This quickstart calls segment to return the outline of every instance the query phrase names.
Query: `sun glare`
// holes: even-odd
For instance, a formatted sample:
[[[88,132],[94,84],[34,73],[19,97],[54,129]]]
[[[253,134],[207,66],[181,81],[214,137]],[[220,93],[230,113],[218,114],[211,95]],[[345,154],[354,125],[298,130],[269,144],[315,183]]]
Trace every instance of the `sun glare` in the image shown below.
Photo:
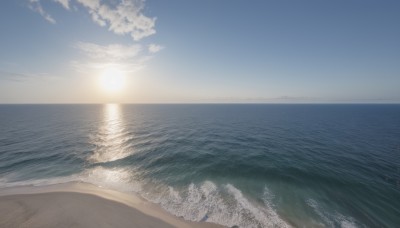
[[[118,92],[122,90],[125,84],[125,74],[120,70],[116,68],[106,68],[101,75],[100,80],[101,87],[106,91],[109,92]]]

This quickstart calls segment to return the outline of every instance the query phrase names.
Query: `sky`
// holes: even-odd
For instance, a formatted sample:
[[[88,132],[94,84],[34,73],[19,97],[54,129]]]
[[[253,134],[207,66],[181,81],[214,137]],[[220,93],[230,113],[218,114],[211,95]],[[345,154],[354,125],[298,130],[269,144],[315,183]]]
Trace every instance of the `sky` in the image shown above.
[[[0,103],[106,103],[110,102],[131,103],[400,103],[400,1],[370,0],[306,0],[302,1],[276,0],[204,0],[200,1],[170,0],[8,0],[0,2]],[[119,77],[118,89],[111,90],[109,84]]]

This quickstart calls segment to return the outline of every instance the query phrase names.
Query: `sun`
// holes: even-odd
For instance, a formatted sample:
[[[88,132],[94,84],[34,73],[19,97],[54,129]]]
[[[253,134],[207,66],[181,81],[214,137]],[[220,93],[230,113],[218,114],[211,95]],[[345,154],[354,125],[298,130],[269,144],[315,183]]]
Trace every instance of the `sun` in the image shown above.
[[[106,69],[101,73],[100,80],[100,84],[101,86],[105,91],[113,93],[122,91],[125,85],[126,78],[124,72],[117,68],[112,67]]]

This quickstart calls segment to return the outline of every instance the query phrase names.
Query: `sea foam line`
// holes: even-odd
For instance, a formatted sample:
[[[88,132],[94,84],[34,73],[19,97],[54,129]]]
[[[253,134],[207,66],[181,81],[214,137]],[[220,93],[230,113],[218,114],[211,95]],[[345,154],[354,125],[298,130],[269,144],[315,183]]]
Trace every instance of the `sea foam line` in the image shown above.
[[[315,212],[322,220],[328,227],[337,227],[336,223],[337,224],[338,224],[343,228],[356,228],[358,227],[356,223],[354,218],[347,216],[345,216],[336,211],[333,213],[328,213],[323,209],[321,205],[319,205],[316,201],[312,199],[308,199],[306,202]]]
[[[245,227],[290,227],[285,221],[281,219],[271,206],[267,205],[257,205],[249,201],[242,193],[242,192],[231,184],[226,184],[219,187],[214,183],[210,181],[206,181],[198,185],[191,183],[186,190],[180,191],[170,187],[162,194],[155,197],[149,196],[145,196],[148,200],[161,205],[165,209],[176,216],[181,217],[187,220],[196,221],[203,221],[216,223],[230,227],[234,226]]]
[[[127,170],[121,168],[115,169],[108,169],[101,167],[96,167],[79,174],[63,177],[12,182],[8,182],[7,178],[0,179],[0,187],[35,186],[42,186],[72,182],[77,181],[89,183],[102,187],[110,188],[119,191],[128,192],[132,192],[139,195],[149,201],[158,204],[170,213],[186,220],[195,221],[212,222],[230,227],[234,226],[245,227],[290,227],[277,213],[274,209],[271,202],[273,195],[268,191],[263,192],[270,195],[264,198],[264,205],[258,204],[247,199],[240,190],[231,184],[226,184],[218,186],[211,181],[205,181],[199,184],[193,184],[177,189],[166,185],[158,184],[157,190],[151,190],[154,188],[145,188],[145,181],[133,180],[131,173]]]

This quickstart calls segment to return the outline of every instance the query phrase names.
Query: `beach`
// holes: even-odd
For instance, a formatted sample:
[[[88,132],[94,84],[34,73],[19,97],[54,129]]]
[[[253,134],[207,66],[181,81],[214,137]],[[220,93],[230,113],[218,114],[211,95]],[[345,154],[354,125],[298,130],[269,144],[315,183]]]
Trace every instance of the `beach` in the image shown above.
[[[22,187],[6,188],[0,190],[0,227],[89,227],[180,227],[204,227],[209,228],[222,226],[210,223],[200,222],[189,222],[169,214],[156,205],[146,201],[137,196],[99,187],[94,185],[85,183],[73,182],[74,183],[58,184],[54,185],[37,187],[32,186]]]

